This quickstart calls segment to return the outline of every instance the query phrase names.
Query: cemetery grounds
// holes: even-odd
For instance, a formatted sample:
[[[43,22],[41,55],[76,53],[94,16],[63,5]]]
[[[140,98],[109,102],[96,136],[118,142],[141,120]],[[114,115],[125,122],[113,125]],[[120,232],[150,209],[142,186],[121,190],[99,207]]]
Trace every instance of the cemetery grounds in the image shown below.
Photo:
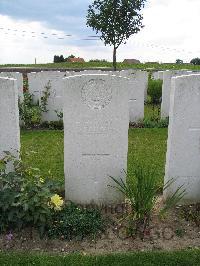
[[[13,232],[11,241],[6,235],[0,235],[0,250],[3,251],[48,252],[41,256],[31,254],[27,257],[26,254],[11,253],[7,256],[5,252],[0,255],[0,262],[9,263],[4,265],[14,265],[11,261],[17,262],[20,264],[23,260],[24,265],[42,265],[46,262],[52,263],[60,265],[65,262],[69,265],[116,265],[121,259],[124,263],[120,265],[131,265],[131,262],[137,261],[138,265],[163,265],[162,263],[165,259],[166,265],[178,265],[175,263],[182,261],[183,265],[199,265],[200,257],[198,249],[200,245],[200,222],[199,214],[200,210],[198,206],[189,206],[184,208],[180,206],[171,209],[164,218],[160,218],[157,211],[162,204],[162,191],[167,143],[167,128],[142,128],[139,125],[130,127],[129,134],[128,172],[131,172],[135,162],[140,162],[146,168],[154,168],[158,177],[158,186],[160,189],[160,196],[154,209],[149,228],[145,233],[143,237],[137,236],[133,236],[127,232],[128,225],[122,219],[126,213],[110,209],[102,209],[102,214],[106,221],[105,231],[101,234],[84,238],[83,239],[79,236],[71,240],[66,240],[61,237],[58,239],[41,238],[36,231],[27,229],[19,232]],[[34,168],[39,168],[43,177],[50,175],[59,183],[59,194],[64,195],[64,159],[63,144],[64,134],[62,130],[31,129],[29,130],[21,130],[21,140],[22,158],[24,163]],[[151,118],[152,114],[152,106],[146,104],[145,109],[145,118]],[[124,254],[112,255],[109,253],[122,252]],[[65,257],[54,256],[57,254],[64,255],[69,254]],[[142,253],[128,253],[133,252],[142,251]],[[51,257],[47,257],[50,252]],[[175,250],[185,250],[183,251],[174,251]],[[144,264],[148,262],[152,264]]]

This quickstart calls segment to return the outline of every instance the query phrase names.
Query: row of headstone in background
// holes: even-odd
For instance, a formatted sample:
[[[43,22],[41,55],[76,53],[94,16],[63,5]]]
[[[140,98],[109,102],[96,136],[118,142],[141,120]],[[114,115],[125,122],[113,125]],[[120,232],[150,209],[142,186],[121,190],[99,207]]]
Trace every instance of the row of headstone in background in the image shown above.
[[[18,97],[18,93],[17,80],[13,79],[6,78],[0,77],[0,158],[4,157],[5,156],[4,152],[7,151],[9,152],[17,158],[18,158],[19,154],[20,146],[20,135],[19,120]]]
[[[163,75],[164,71],[156,71],[158,72],[153,72],[151,77],[153,78],[151,79],[157,80],[159,80],[157,79],[163,80]]]
[[[162,94],[161,111],[161,118],[164,118],[169,117],[170,101],[170,95],[172,87],[171,82],[173,77],[181,76],[184,75],[188,75],[192,74],[192,71],[184,70],[168,70],[163,72],[163,77]]]
[[[16,79],[17,81],[18,96],[21,102],[22,102],[24,98],[23,91],[23,77],[22,73],[16,72],[0,72],[0,77],[4,77]]]
[[[41,105],[41,98],[44,94],[48,86],[50,94],[48,101],[47,108],[48,112],[44,112],[42,119],[44,121],[54,121],[59,120],[59,116],[56,114],[63,111],[63,95],[62,97],[63,89],[63,82],[62,80],[64,77],[82,74],[106,74],[126,77],[130,78],[129,95],[129,104],[130,122],[136,122],[144,118],[144,101],[147,97],[148,73],[144,71],[125,70],[118,72],[110,72],[98,70],[87,70],[85,71],[77,72],[71,71],[73,72],[46,71],[37,73],[28,73],[29,92],[34,95],[34,102],[38,101]]]

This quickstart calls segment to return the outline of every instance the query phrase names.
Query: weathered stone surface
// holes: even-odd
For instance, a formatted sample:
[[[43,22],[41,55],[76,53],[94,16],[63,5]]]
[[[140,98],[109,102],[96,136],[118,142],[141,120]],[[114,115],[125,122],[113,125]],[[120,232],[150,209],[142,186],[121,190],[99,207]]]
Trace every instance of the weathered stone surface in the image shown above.
[[[6,77],[16,79],[17,81],[18,96],[21,102],[22,102],[24,98],[23,91],[23,77],[22,73],[16,72],[1,72],[0,75],[0,77]]]
[[[82,75],[70,77],[64,79],[64,93],[63,97],[64,101],[64,133],[65,137],[64,146],[65,160],[64,158],[65,170],[65,177],[66,199],[71,200],[76,203],[87,204],[94,202],[97,204],[103,204],[120,203],[123,199],[123,195],[108,185],[115,185],[109,176],[124,179],[127,166],[128,138],[128,126],[129,122],[128,105],[128,79],[103,74],[97,75],[90,75]]]
[[[34,102],[40,101],[39,102],[39,104],[42,105],[42,97],[45,97],[45,93],[49,93],[50,94],[47,99],[46,110],[46,112],[43,112],[42,117],[42,121],[56,121],[60,119],[57,114],[56,112],[61,113],[62,113],[63,102],[62,101],[62,95],[63,91],[62,84],[62,78],[68,76],[68,72],[50,71],[43,71],[45,72],[33,73],[29,73],[28,76],[29,88],[29,92],[34,95]]]
[[[200,202],[200,74],[194,74],[192,75],[172,78],[172,82],[171,103],[169,117],[168,147],[167,151],[166,162],[165,183],[172,178],[175,180],[174,184],[170,187],[169,187],[165,193],[165,197],[172,195],[178,187],[184,185],[187,193],[182,203],[193,203]]]
[[[152,78],[155,80],[159,80],[157,79],[163,80],[163,75],[164,71],[158,71],[153,73],[152,74]]]
[[[124,70],[120,72],[120,75],[124,77],[130,78],[129,97],[129,121],[132,122],[138,122],[138,120],[140,120],[144,118],[144,103],[146,96],[147,98],[148,77],[148,73],[144,71],[132,70],[128,69],[130,70]]]
[[[170,71],[168,70],[163,72],[163,77],[162,94],[161,112],[161,118],[165,118],[169,116],[170,100],[171,85],[171,81],[172,77],[180,76],[183,75],[190,74],[193,72],[186,70],[180,70]]]
[[[20,148],[20,137],[19,120],[18,97],[17,81],[13,79],[5,78],[0,77],[0,158],[1,158],[5,155],[3,151],[8,151],[12,153],[14,156],[18,157]]]

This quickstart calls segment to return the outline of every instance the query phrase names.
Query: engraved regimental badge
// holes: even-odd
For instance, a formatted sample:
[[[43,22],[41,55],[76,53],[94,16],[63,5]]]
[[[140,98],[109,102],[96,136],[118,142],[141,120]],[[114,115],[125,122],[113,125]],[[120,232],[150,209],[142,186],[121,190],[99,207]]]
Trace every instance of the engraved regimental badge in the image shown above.
[[[100,110],[102,109],[111,102],[112,96],[112,91],[111,87],[107,86],[105,81],[101,79],[92,79],[86,83],[83,87],[81,91],[82,102],[83,101],[89,108],[96,110],[94,109]]]

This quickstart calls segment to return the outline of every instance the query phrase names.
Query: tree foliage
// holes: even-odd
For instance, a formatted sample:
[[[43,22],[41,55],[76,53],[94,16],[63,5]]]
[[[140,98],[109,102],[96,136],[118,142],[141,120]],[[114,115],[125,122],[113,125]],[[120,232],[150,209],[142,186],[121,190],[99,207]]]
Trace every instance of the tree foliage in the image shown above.
[[[200,65],[200,58],[196,58],[192,59],[190,63],[194,65]]]
[[[113,52],[113,65],[116,70],[116,52],[120,45],[127,42],[125,41],[132,35],[138,33],[143,26],[142,23],[143,17],[141,11],[144,6],[145,0],[95,0],[89,7],[87,17],[87,26],[92,27],[97,33],[101,33],[100,39],[104,41],[105,45],[109,45],[114,47]]]
[[[58,63],[66,61],[65,60],[62,54],[61,56],[55,55],[54,58],[54,63]]]
[[[176,64],[183,64],[184,63],[182,59],[176,59]]]

